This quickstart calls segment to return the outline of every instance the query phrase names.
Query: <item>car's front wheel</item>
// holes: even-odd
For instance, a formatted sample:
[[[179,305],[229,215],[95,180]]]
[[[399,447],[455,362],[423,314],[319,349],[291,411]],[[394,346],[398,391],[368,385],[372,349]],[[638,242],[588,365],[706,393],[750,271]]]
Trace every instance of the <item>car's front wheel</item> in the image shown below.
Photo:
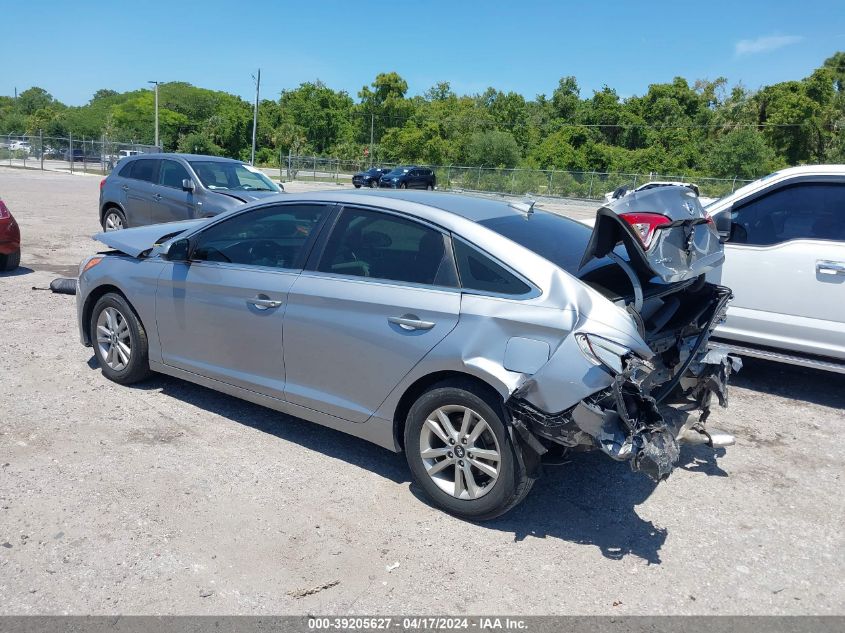
[[[361,185],[359,184],[354,184],[354,188],[359,189],[357,188],[361,188]]]
[[[18,250],[14,252],[6,255],[0,254],[0,271],[11,271],[16,269],[19,265],[21,252]]]
[[[369,185],[371,189],[372,188],[376,188],[379,186],[377,181],[376,180],[372,180]]]
[[[90,336],[94,351],[103,373],[109,379],[121,384],[131,384],[147,378],[150,374],[147,336],[143,325],[132,308],[123,296],[116,293],[107,293],[97,301],[92,312],[90,324]]]
[[[467,388],[444,386],[434,388],[422,395],[411,408],[407,418],[404,436],[406,457],[415,480],[435,504],[454,515],[476,521],[492,519],[502,514],[522,500],[532,484],[516,455],[498,403],[488,396]]]
[[[401,189],[407,189],[407,183],[403,182],[399,185],[400,190]]]

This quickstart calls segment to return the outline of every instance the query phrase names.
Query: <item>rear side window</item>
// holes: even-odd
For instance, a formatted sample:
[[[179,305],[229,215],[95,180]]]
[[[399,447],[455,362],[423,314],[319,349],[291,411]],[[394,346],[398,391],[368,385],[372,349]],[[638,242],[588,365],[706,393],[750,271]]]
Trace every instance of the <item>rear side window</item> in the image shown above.
[[[441,232],[418,222],[397,216],[368,210],[344,209],[328,241],[317,270],[325,272],[405,282],[453,287],[457,285],[453,262],[446,248],[445,236]]]
[[[182,181],[189,178],[187,170],[178,162],[171,160],[162,160],[160,168],[159,181],[160,185],[182,189]]]
[[[129,176],[134,179],[150,182],[156,182],[158,162],[157,160],[145,159],[140,159],[132,162],[132,169]]]
[[[462,288],[481,292],[508,295],[524,295],[531,291],[531,287],[482,252],[460,240],[456,238],[453,243]]]
[[[128,162],[123,165],[118,174],[120,177],[127,178],[131,177],[131,171],[133,167],[134,162]]]
[[[306,253],[306,245],[315,233],[329,209],[324,204],[308,205],[283,205],[261,208],[246,212],[216,224],[201,233],[192,256],[194,260],[219,262],[287,269],[301,269]]]

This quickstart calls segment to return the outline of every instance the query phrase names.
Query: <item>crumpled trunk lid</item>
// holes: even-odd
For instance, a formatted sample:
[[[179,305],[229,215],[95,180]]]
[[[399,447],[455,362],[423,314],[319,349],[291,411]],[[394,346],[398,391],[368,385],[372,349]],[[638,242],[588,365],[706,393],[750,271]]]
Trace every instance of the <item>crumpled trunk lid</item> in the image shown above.
[[[695,278],[721,265],[724,260],[724,251],[717,231],[693,191],[683,186],[668,186],[631,193],[598,209],[591,237],[581,262],[582,268],[593,259],[608,256],[620,242],[628,253],[630,264],[644,283],[655,276],[667,284]],[[646,213],[663,215],[670,221],[655,230],[653,238],[646,249],[638,233],[621,215],[631,213]]]

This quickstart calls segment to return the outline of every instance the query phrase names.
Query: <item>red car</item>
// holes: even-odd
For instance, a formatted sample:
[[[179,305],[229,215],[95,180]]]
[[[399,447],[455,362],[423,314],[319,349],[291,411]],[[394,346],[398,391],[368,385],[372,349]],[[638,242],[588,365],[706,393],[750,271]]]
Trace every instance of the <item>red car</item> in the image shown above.
[[[20,260],[20,231],[17,223],[4,202],[0,198],[0,271],[11,271],[18,267]]]

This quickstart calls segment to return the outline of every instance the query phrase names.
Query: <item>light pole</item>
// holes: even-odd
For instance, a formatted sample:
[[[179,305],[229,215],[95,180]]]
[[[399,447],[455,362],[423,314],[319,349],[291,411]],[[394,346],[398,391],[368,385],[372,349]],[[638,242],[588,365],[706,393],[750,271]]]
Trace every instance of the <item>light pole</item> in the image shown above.
[[[155,85],[155,146],[160,150],[159,141],[159,81],[148,81],[148,83]]]
[[[257,79],[253,76],[256,81],[256,92],[254,108],[254,116],[252,134],[252,138],[251,157],[250,164],[254,166],[255,160],[256,140],[257,126],[260,84],[260,67],[258,70]]]

